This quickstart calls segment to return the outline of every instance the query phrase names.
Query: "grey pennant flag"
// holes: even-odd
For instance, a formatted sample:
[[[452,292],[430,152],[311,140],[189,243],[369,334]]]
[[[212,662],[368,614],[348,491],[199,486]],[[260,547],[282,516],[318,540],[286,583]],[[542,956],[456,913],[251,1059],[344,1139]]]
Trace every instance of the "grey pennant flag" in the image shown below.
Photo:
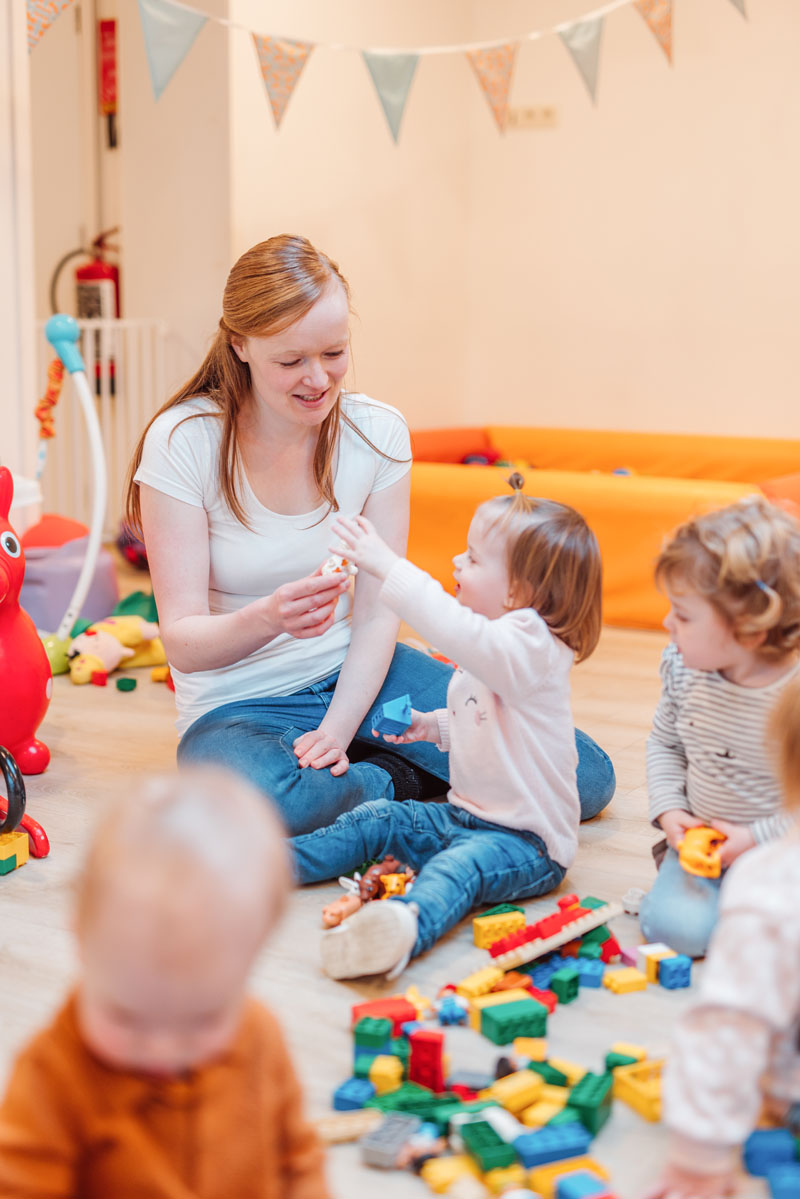
[[[579,22],[560,32],[560,36],[583,77],[593,103],[595,102],[597,82],[600,44],[603,24],[603,18],[599,17]]]
[[[363,51],[363,56],[377,92],[394,140],[397,142],[405,105],[419,58],[418,54],[378,54],[368,51]]]

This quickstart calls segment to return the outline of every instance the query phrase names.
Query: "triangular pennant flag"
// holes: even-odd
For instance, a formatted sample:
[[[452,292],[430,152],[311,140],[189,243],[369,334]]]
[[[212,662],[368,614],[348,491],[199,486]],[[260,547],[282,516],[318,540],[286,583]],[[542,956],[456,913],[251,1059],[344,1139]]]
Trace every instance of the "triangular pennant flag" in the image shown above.
[[[731,0],[731,1],[739,11],[746,19],[745,0]]]
[[[670,64],[672,59],[671,33],[672,17],[672,0],[634,0],[635,6],[645,20],[661,46]]]
[[[363,50],[363,56],[377,92],[394,140],[397,142],[404,109],[420,55],[400,53],[388,55]]]
[[[27,39],[29,52],[31,51],[62,11],[69,6],[72,0],[26,0],[27,18]]]
[[[268,94],[276,126],[279,127],[290,98],[304,66],[314,47],[314,43],[309,43],[268,37],[252,34],[264,83]]]
[[[165,0],[138,0],[140,16],[154,96],[158,100],[185,57],[206,21],[206,17],[179,8]]]
[[[600,44],[604,18],[600,17],[579,22],[560,32],[560,36],[572,57],[587,86],[592,102],[595,102],[598,70]]]
[[[509,43],[498,47],[468,51],[466,55],[475,73],[501,132],[505,130],[508,116],[508,100],[518,44]]]

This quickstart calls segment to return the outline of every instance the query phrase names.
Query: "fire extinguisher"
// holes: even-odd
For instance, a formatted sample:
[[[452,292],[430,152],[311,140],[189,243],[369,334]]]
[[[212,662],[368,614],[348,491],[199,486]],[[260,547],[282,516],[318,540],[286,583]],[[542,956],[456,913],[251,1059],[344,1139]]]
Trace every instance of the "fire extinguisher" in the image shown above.
[[[119,281],[119,266],[106,260],[106,251],[114,248],[107,245],[107,238],[118,230],[112,229],[98,235],[91,244],[92,259],[89,263],[76,269],[75,276],[77,295],[77,314],[79,318],[96,319],[109,319],[118,318],[120,314]]]

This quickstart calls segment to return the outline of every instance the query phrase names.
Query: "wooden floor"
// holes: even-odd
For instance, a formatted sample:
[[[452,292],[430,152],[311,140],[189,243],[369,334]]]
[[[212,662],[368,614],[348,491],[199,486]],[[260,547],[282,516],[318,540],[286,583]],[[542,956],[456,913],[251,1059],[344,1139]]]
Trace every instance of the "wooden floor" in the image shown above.
[[[66,676],[57,677],[48,716],[40,732],[53,754],[46,774],[27,779],[29,813],[44,824],[52,844],[52,854],[0,879],[0,959],[2,974],[2,1020],[0,1024],[0,1075],[4,1078],[16,1051],[59,1003],[76,970],[71,930],[71,887],[96,820],[111,796],[139,772],[172,768],[176,743],[173,694],[142,670],[135,692],[72,685]],[[617,796],[605,814],[582,827],[580,852],[562,889],[617,900],[630,885],[649,887],[653,874],[649,849],[656,836],[646,820],[645,739],[659,690],[658,663],[665,638],[663,634],[606,629],[595,655],[573,672],[575,723],[598,740],[614,759],[618,780]],[[396,993],[398,985],[341,984],[325,979],[319,968],[317,942],[320,906],[341,891],[332,883],[295,893],[286,920],[256,964],[252,988],[279,1012],[305,1086],[311,1115],[328,1113],[333,1089],[352,1072],[349,1005],[366,996]],[[582,991],[577,1001],[553,1014],[549,1029],[550,1052],[598,1070],[612,1041],[640,1042],[655,1054],[666,1048],[674,1019],[688,994],[651,987],[644,993],[615,997],[607,991]],[[663,1129],[649,1125],[619,1103],[595,1143],[594,1155],[608,1166],[620,1199],[635,1199],[651,1179],[663,1149]],[[426,1185],[413,1176],[398,1171],[380,1175],[360,1165],[356,1146],[341,1146],[330,1150],[330,1176],[337,1199],[368,1199],[378,1184],[383,1199],[429,1195]],[[456,980],[487,963],[487,955],[472,945],[471,924],[467,920],[432,951],[411,965],[401,981],[431,995],[446,981]],[[488,1068],[499,1051],[476,1033],[460,1028],[446,1034],[452,1068]],[[636,920],[621,916],[613,927],[623,945],[640,941]],[[146,577],[123,572],[123,590],[147,586]],[[554,896],[527,905],[531,913],[542,914],[555,906]],[[751,1197],[764,1195],[760,1184],[745,1178],[740,1194]]]

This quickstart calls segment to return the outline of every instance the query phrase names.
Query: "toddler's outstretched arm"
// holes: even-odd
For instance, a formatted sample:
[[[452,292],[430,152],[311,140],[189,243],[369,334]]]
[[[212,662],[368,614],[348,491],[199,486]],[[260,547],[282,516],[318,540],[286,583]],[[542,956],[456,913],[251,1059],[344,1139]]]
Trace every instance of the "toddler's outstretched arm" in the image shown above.
[[[383,580],[399,557],[378,534],[373,524],[365,517],[358,515],[352,518],[340,517],[331,526],[332,534],[339,539],[339,544],[330,546],[331,552],[344,556],[369,573]]]

